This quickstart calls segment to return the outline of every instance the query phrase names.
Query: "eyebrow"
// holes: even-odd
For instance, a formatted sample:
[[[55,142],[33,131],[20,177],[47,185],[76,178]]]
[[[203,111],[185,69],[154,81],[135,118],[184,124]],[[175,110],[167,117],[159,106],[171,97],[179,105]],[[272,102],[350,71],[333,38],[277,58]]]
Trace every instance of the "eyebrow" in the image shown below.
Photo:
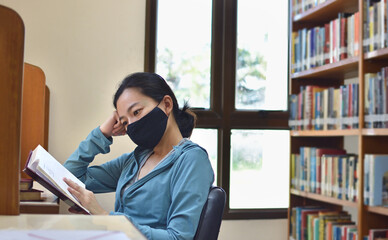
[[[131,111],[132,108],[139,104],[139,102],[136,102],[134,103],[128,107],[127,112],[127,113]],[[125,116],[120,116],[119,118],[120,122]]]

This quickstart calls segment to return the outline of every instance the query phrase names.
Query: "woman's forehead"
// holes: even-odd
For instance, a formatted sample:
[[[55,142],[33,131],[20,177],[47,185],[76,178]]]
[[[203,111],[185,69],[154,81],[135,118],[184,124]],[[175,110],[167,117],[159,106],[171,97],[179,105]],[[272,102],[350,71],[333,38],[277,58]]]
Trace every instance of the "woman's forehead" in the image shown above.
[[[127,111],[127,109],[131,106],[135,104],[140,105],[147,105],[151,103],[156,102],[153,99],[141,93],[138,89],[134,88],[126,88],[120,96],[117,102],[117,110],[120,111]]]

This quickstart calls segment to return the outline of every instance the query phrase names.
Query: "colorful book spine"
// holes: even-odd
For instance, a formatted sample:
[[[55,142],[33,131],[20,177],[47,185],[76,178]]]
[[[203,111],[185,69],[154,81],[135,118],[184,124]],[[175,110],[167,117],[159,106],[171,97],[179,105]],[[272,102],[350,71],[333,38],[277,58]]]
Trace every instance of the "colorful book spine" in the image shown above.
[[[388,128],[388,106],[387,102],[388,78],[388,67],[383,67],[379,72],[375,73],[369,73],[365,74],[364,79],[365,84],[364,91],[364,113],[365,117],[364,121],[365,123],[364,128]]]
[[[289,107],[290,111],[289,125],[292,130],[323,130],[346,129],[358,128],[359,102],[359,84],[348,84],[342,85],[338,88],[309,85],[301,87],[299,93],[290,95]],[[385,86],[385,90],[378,90],[381,96],[378,103],[381,114],[385,114],[388,107],[384,100],[386,95],[388,83],[387,78],[381,79],[378,86]],[[371,79],[368,79],[370,83],[366,83],[366,91],[371,91],[375,86]],[[365,100],[369,105],[377,99],[374,98]],[[387,119],[381,126],[388,126],[388,116]],[[365,98],[372,96],[372,92],[366,93]],[[371,121],[366,118],[366,126]],[[368,110],[374,107],[366,105]],[[367,82],[368,77],[368,73],[365,77]],[[385,71],[383,75],[387,75]]]
[[[381,1],[373,0],[364,0],[364,17],[363,21],[364,29],[364,40],[363,44],[364,48],[364,52],[374,51],[388,46],[388,42],[387,33],[388,35],[387,26],[388,22],[387,17],[388,8],[387,5],[386,0],[379,0]]]
[[[365,178],[364,187],[364,196],[365,194],[364,202],[366,205],[375,206],[388,206],[388,155],[376,154],[366,154],[364,157],[364,180]]]
[[[337,18],[330,21],[322,25],[311,28],[307,28],[301,29],[292,33],[291,62],[291,72],[295,73],[326,64],[340,61],[352,56],[359,56],[358,43],[359,13],[357,12],[350,15],[349,14],[339,13]]]
[[[328,0],[293,0],[292,3],[292,16],[294,17],[299,14],[301,14],[310,9],[318,6],[323,3],[327,1]]]
[[[299,153],[292,154],[291,159],[291,187],[298,190],[319,194],[339,199],[353,201],[357,201],[357,190],[358,177],[357,173],[358,165],[358,157],[354,154],[346,154],[346,150],[337,149],[309,147],[303,146],[300,149]]]

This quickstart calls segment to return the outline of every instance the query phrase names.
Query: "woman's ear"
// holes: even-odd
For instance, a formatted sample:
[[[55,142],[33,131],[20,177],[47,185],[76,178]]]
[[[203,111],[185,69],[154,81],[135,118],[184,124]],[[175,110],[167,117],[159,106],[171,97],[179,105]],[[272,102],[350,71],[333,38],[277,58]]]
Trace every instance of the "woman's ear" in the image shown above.
[[[165,112],[167,116],[168,114],[168,117],[171,112],[172,112],[173,108],[173,103],[172,98],[168,95],[166,95],[164,96],[162,101],[164,105],[164,109],[163,109]]]

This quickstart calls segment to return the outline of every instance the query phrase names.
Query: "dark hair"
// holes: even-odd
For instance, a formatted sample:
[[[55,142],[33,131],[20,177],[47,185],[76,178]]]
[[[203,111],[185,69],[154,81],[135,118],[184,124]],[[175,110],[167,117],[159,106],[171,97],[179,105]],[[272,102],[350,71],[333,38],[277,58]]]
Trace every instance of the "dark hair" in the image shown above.
[[[163,97],[167,95],[171,97],[173,102],[173,114],[178,126],[181,133],[183,137],[190,137],[196,123],[196,115],[190,111],[186,101],[182,109],[180,109],[175,95],[167,83],[162,77],[154,73],[141,72],[137,73],[134,73],[126,77],[121,83],[119,87],[114,96],[113,105],[117,110],[117,103],[118,99],[126,88],[138,88],[141,93],[153,99],[158,102],[162,101]]]

